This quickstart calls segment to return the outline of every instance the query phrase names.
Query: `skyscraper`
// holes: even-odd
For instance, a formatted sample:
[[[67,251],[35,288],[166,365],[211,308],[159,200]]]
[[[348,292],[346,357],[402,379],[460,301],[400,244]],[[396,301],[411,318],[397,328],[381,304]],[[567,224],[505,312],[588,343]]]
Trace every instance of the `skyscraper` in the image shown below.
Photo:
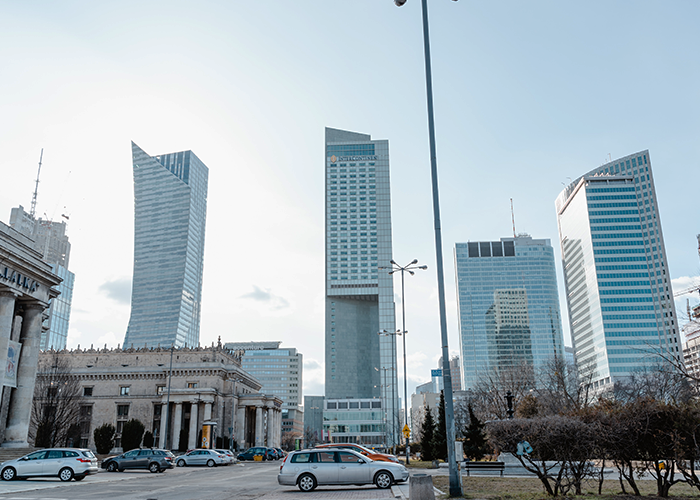
[[[63,280],[56,288],[61,294],[51,299],[47,318],[44,322],[39,346],[40,350],[53,349],[60,350],[66,347],[70,317],[75,274],[68,270],[71,246],[66,231],[66,222],[62,220],[59,222],[35,217],[29,213],[21,206],[11,209],[10,222],[11,227],[34,241],[34,249],[42,255],[42,260],[51,265],[53,273],[59,276]]]
[[[479,373],[493,370],[512,369],[527,369],[523,376],[531,376],[555,357],[564,359],[564,351],[553,249],[549,240],[537,239],[522,235],[514,238],[504,238],[496,242],[479,242],[457,243],[455,247],[455,261],[457,284],[463,390],[473,389],[479,380]]]
[[[173,344],[177,347],[198,345],[199,335],[208,178],[208,169],[191,150],[151,157],[132,142],[135,207],[134,261],[130,319],[124,342],[125,347],[159,346],[168,347]]]
[[[398,396],[396,354],[396,337],[379,332],[395,333],[395,314],[393,298],[393,279],[388,273],[379,271],[378,266],[388,266],[392,257],[389,153],[387,140],[372,140],[370,135],[325,128],[326,238],[326,319],[325,372],[326,410],[347,409],[367,410],[369,421],[373,418],[370,410],[384,407],[388,429],[362,432],[358,421],[353,424],[335,424],[330,433],[340,440],[352,437],[368,444],[380,444],[384,438],[391,444],[398,439]]]
[[[556,203],[572,338],[577,365],[582,373],[590,375],[595,388],[602,388],[629,375],[640,367],[656,362],[653,351],[660,350],[679,356],[681,352],[675,311],[649,152],[642,151],[602,165],[572,182],[557,198]]]

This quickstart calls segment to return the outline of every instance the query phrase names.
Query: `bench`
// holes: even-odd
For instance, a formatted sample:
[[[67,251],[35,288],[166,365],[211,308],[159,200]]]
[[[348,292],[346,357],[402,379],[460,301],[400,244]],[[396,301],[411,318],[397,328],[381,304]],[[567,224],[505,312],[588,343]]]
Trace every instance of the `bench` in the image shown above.
[[[498,461],[464,461],[464,468],[467,472],[467,476],[470,476],[470,470],[479,471],[499,471],[502,478],[505,467],[505,463]]]

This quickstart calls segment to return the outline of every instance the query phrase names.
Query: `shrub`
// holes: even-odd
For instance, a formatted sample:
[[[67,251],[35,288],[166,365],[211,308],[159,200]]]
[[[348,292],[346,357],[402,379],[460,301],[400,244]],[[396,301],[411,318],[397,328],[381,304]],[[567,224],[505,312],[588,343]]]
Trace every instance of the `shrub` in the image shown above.
[[[154,444],[154,438],[153,434],[149,431],[146,431],[143,438],[143,446],[146,448],[152,448]]]
[[[123,450],[129,450],[140,447],[144,431],[144,426],[138,419],[131,419],[124,424],[122,431],[121,441]]]
[[[96,449],[99,454],[107,454],[114,447],[114,437],[116,430],[114,426],[108,423],[106,423],[101,426],[96,428],[93,433]]]

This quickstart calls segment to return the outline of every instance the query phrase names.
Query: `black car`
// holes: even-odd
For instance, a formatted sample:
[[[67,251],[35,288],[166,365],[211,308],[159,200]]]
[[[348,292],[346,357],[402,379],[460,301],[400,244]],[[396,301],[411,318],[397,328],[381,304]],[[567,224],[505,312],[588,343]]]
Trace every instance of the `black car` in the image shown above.
[[[270,448],[264,447],[252,447],[237,456],[238,460],[244,461],[245,460],[249,460],[253,461],[256,455],[261,456],[263,461],[268,460],[275,460],[276,456]]]
[[[126,469],[147,469],[154,473],[173,468],[174,456],[171,451],[160,449],[134,449],[120,455],[108,458],[103,461],[101,467],[111,472],[122,472]]]

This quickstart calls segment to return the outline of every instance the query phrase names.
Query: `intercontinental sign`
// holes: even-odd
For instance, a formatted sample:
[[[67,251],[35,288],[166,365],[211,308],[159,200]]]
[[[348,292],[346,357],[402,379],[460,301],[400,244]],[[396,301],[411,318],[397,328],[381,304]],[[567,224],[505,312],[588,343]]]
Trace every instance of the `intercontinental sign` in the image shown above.
[[[340,161],[367,161],[378,160],[378,155],[362,156],[338,156],[332,155],[329,160],[333,163]]]

